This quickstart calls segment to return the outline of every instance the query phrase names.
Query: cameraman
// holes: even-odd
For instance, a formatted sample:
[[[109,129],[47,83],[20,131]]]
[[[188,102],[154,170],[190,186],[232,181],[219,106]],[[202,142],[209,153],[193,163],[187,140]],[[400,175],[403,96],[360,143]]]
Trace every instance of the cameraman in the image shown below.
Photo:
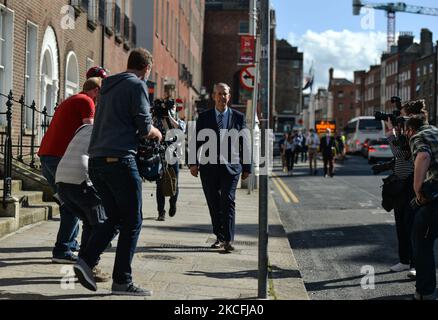
[[[182,151],[182,141],[184,141],[182,136],[185,132],[186,128],[186,123],[178,118],[177,106],[174,100],[167,98],[166,100],[159,103],[163,109],[155,114],[154,121],[161,130],[167,141],[177,138],[177,142],[166,148],[166,158],[168,163],[168,167],[174,170],[177,180],[176,192],[174,196],[170,197],[169,217],[175,217],[177,209],[177,203],[179,192],[179,178],[180,160],[183,156]],[[162,190],[162,179],[157,182],[156,194],[158,215],[157,221],[165,221],[166,214],[165,205],[165,197]],[[155,106],[159,108],[160,106]]]
[[[416,279],[416,292],[414,298],[416,300],[434,300],[436,287],[436,275],[434,253],[434,243],[438,236],[438,129],[433,126],[429,126],[424,115],[417,115],[409,119],[406,124],[406,134],[409,140],[414,160],[414,190],[416,196],[412,206],[418,208],[415,212],[412,241],[414,256],[418,273]]]
[[[388,129],[386,133],[387,138],[395,158],[393,169],[395,175],[400,186],[400,193],[396,195],[393,203],[398,243],[398,251],[400,262],[389,269],[393,272],[401,272],[409,269],[408,277],[414,278],[416,274],[412,251],[411,238],[411,234],[413,222],[413,211],[410,205],[410,200],[414,197],[413,184],[414,165],[408,143],[403,143],[403,141],[407,142],[406,138],[403,134],[403,130],[401,127],[401,123],[397,122],[396,127],[392,122],[390,118],[385,122]]]

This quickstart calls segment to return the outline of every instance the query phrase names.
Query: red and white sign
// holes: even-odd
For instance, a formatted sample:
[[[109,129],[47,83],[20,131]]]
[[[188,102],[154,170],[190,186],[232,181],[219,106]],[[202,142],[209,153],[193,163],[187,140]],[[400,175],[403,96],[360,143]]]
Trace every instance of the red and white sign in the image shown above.
[[[253,36],[249,35],[243,35],[240,37],[241,41],[240,52],[240,56],[239,63],[242,64],[248,64],[250,65],[254,64],[255,60],[255,39]]]
[[[255,75],[256,69],[254,65],[246,67],[241,71],[240,76],[240,80],[241,86],[247,90],[253,90],[255,85]]]

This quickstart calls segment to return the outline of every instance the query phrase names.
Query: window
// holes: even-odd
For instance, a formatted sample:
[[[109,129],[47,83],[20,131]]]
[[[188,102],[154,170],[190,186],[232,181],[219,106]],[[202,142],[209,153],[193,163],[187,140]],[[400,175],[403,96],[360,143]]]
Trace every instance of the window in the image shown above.
[[[417,77],[421,77],[421,69],[419,66],[417,69]]]
[[[66,99],[71,96],[77,94],[79,91],[79,70],[78,63],[76,55],[73,51],[70,51],[67,56],[66,62],[65,85],[65,99]]]
[[[249,21],[240,21],[239,24],[239,33],[244,34],[248,34],[249,32]]]
[[[124,1],[124,38],[125,42],[129,42],[130,38],[130,12],[129,1],[125,0]]]
[[[159,19],[160,15],[159,14],[159,10],[160,0],[155,0],[155,32],[158,37],[159,35]]]
[[[341,102],[341,104],[338,104],[338,111],[341,112],[344,110],[344,106]]]
[[[382,121],[379,121],[371,119],[361,119],[359,125],[359,130],[362,131],[378,131],[383,129]]]
[[[97,22],[97,9],[96,0],[88,0],[88,21],[92,23],[92,24],[96,24]]]
[[[99,22],[103,25],[105,24],[106,8],[106,0],[99,0],[99,6],[98,10],[99,14]]]
[[[12,55],[13,41],[12,37],[13,33],[13,22],[14,16],[13,12],[2,5],[0,5],[1,12],[0,13],[0,93],[8,95],[12,87]],[[6,101],[4,97],[0,97],[0,112],[6,112]],[[0,118],[0,124],[6,124],[6,119],[3,114]]]
[[[169,26],[170,22],[169,15],[169,3],[167,0],[166,5],[166,44],[167,50],[169,47]]]
[[[433,74],[433,69],[434,65],[431,63],[429,66],[429,73]]]
[[[161,15],[160,13],[161,21],[161,32],[162,42],[164,45],[164,34],[165,36],[164,27],[165,20],[164,18],[165,4],[165,0],[161,0]]]
[[[109,0],[106,0],[106,16],[105,25],[108,31],[112,31],[113,30],[114,22],[114,14],[113,5],[113,1]]]
[[[339,91],[338,94],[338,98],[344,98],[344,92],[343,91]]]
[[[27,21],[26,40],[26,49],[25,84],[25,103],[27,106],[31,106],[33,102],[37,100],[36,83],[37,85],[37,63],[38,29],[37,25]],[[26,107],[24,123],[26,128],[32,128],[32,110]]]
[[[116,2],[114,12],[114,27],[116,35],[120,36],[121,34],[121,9],[120,4],[121,6],[120,0],[116,0]]]
[[[294,60],[292,63],[292,67],[295,69],[300,69],[301,63],[299,60]]]

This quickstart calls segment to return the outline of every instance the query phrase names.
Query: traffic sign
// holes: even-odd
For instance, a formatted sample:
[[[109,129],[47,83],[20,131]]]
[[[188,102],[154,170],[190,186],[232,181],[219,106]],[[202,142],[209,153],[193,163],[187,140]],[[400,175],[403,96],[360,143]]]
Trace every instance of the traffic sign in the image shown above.
[[[251,91],[254,90],[255,82],[255,74],[256,70],[255,65],[254,65],[243,68],[240,74],[240,82],[243,88],[244,88]]]

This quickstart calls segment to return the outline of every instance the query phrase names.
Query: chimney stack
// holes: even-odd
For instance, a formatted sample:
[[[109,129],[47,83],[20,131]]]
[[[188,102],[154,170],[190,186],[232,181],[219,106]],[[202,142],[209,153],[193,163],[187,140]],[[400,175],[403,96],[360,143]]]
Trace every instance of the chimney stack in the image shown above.
[[[433,36],[432,32],[428,29],[422,29],[421,32],[421,44],[422,56],[428,56],[432,54],[433,52]]]

